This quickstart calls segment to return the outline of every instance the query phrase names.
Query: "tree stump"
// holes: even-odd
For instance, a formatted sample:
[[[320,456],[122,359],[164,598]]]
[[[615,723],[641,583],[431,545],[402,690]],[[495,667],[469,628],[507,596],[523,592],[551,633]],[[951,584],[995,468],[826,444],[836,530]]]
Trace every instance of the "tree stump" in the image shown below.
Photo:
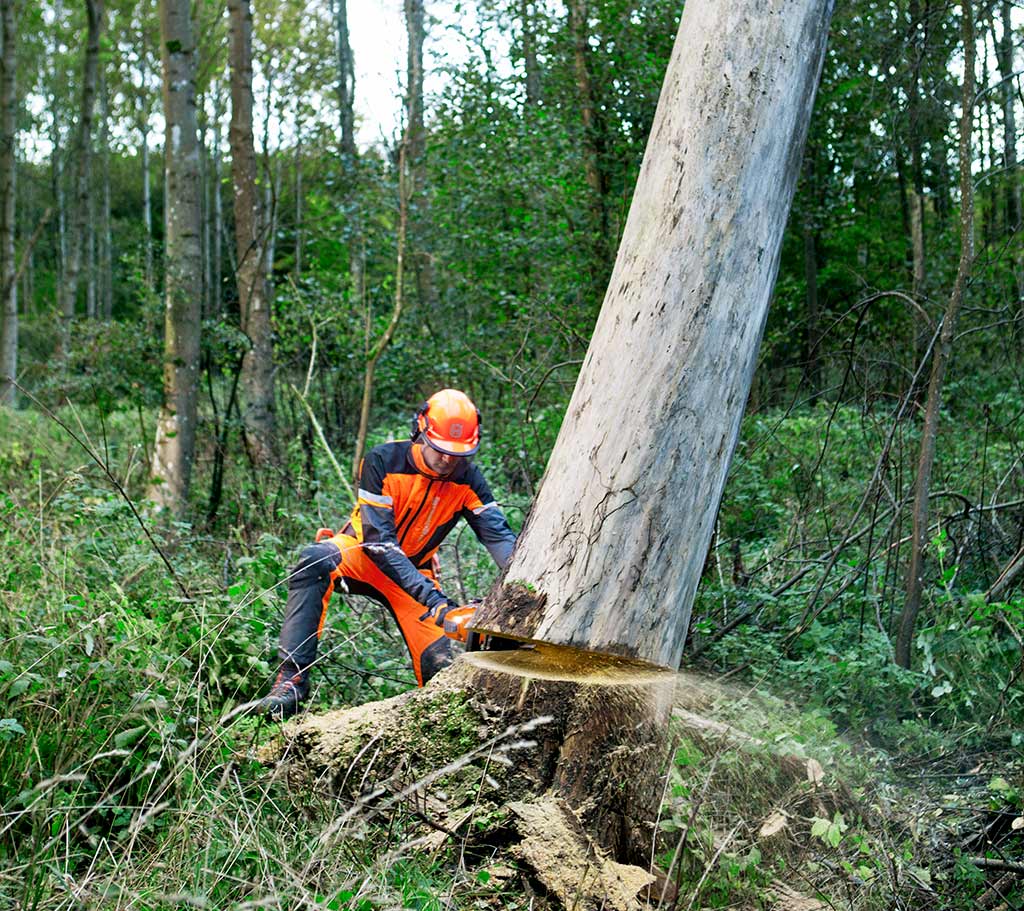
[[[637,894],[656,880],[648,869],[666,761],[666,732],[676,676],[643,664],[542,648],[531,650],[465,655],[425,687],[379,703],[297,720],[284,728],[280,740],[262,753],[262,760],[275,762],[295,790],[328,792],[343,804],[335,829],[352,834],[376,819],[402,814],[417,819],[428,844],[437,847],[448,841],[462,845],[466,857],[491,857],[496,849],[516,863],[529,888],[565,907],[631,909],[638,906]]]

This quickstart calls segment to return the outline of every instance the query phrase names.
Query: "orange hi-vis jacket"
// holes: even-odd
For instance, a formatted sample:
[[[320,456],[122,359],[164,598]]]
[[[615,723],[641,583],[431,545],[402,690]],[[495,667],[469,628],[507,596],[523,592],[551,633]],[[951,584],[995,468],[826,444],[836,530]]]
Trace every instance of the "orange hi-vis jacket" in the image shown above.
[[[477,466],[467,459],[457,463],[454,474],[442,478],[428,468],[422,456],[422,444],[404,441],[383,444],[370,451],[361,464],[358,500],[345,531],[360,541],[366,554],[383,573],[416,601],[428,607],[436,607],[445,601],[444,595],[423,573],[428,571],[435,552],[460,518],[465,518],[477,537],[487,548],[499,567],[504,568],[510,558],[516,537]]]

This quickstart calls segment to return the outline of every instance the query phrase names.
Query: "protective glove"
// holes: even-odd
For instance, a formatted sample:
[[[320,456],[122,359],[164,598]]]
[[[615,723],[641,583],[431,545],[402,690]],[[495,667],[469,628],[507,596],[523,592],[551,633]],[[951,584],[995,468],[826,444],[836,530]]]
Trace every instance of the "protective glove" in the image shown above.
[[[444,619],[448,612],[456,606],[446,599],[446,600],[432,607],[429,607],[418,619],[423,622],[429,618],[434,618],[435,625],[443,628]]]

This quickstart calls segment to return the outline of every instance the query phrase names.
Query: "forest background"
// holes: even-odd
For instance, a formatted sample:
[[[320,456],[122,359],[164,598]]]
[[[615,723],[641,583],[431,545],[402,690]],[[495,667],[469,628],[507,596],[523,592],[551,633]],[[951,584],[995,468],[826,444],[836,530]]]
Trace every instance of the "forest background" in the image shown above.
[[[176,894],[224,908],[299,889],[309,903],[334,907],[494,900],[498,883],[437,860],[387,859],[390,842],[373,838],[311,875],[320,811],[238,760],[250,728],[199,738],[223,711],[262,692],[271,676],[287,568],[318,526],[338,527],[350,508],[353,467],[364,448],[405,434],[412,407],[443,385],[467,390],[485,416],[481,463],[518,528],[542,476],[604,295],[681,11],[679,0],[474,0],[443,7],[405,0],[408,62],[395,90],[404,114],[393,136],[359,147],[354,56],[343,1],[263,3],[255,9],[248,59],[244,2],[1,2],[0,282],[3,304],[0,428],[2,650],[0,654],[0,896],[21,907],[176,906]],[[1007,0],[948,5],[925,0],[848,0],[837,8],[755,380],[693,616],[687,662],[745,686],[721,710],[765,739],[825,752],[883,817],[838,810],[811,819],[815,887],[866,907],[942,907],[1020,901],[1024,484],[1024,255],[1019,157],[1022,8]],[[348,705],[395,694],[413,683],[398,635],[374,606],[336,599],[326,631],[320,704]],[[768,862],[761,849],[718,851],[711,836],[679,844],[676,869],[703,903],[756,900]],[[716,830],[725,811],[686,798],[727,769],[692,746],[677,753],[675,824]],[[460,533],[442,549],[445,584],[467,599],[484,594],[494,575],[484,552]],[[886,804],[877,785],[937,794],[908,811],[906,790]],[[795,707],[753,710],[751,688]],[[426,35],[458,51],[423,60]],[[195,106],[175,90],[194,84]],[[970,181],[957,178],[966,149]]]

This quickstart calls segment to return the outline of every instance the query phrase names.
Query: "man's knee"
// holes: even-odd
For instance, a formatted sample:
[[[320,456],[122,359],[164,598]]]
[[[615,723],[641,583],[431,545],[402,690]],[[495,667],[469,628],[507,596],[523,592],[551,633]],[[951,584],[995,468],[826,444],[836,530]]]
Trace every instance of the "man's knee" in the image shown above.
[[[298,561],[289,576],[289,589],[298,588],[304,588],[318,583],[325,587],[331,574],[337,567],[341,560],[341,553],[337,546],[326,542],[308,546],[303,550]]]

